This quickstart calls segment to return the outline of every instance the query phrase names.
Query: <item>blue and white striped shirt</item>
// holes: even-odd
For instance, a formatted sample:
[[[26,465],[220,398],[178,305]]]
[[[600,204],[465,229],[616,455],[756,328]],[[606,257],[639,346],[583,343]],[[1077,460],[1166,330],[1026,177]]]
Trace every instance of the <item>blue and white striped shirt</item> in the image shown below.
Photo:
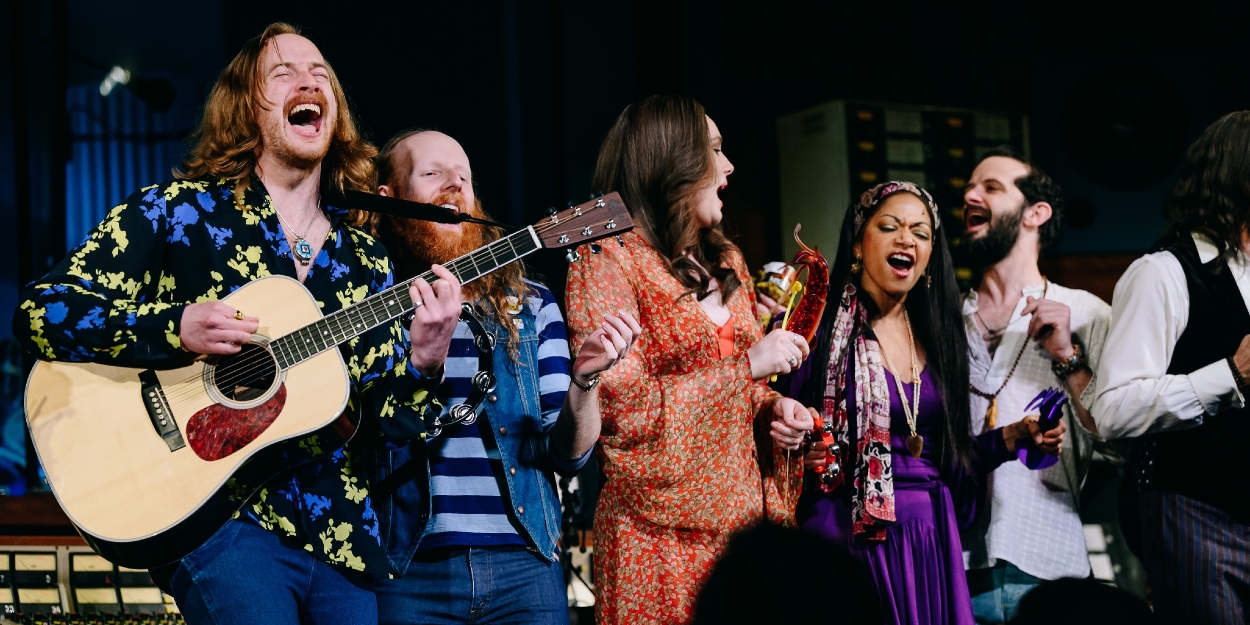
[[[430,469],[430,493],[432,500],[432,516],[419,550],[449,547],[474,547],[525,545],[525,541],[515,528],[512,513],[504,501],[501,488],[504,478],[501,463],[488,457],[483,438],[487,420],[480,417],[474,424],[447,427],[441,435],[426,442]],[[552,293],[540,284],[526,281],[531,290],[521,303],[534,315],[538,339],[538,367],[541,409],[544,422],[552,422],[558,417],[570,384],[570,356],[565,323]],[[466,400],[471,388],[471,378],[480,365],[469,327],[461,321],[454,332],[445,366],[445,377],[438,394],[446,412],[451,405]]]

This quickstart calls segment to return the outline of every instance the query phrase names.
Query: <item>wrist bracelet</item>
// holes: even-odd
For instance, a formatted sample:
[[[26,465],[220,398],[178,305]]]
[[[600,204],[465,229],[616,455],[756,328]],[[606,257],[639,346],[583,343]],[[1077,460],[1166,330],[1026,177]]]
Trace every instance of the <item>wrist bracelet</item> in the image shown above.
[[[1087,367],[1087,362],[1080,344],[1074,342],[1073,347],[1074,353],[1065,360],[1053,362],[1051,366],[1054,373],[1062,379],[1065,379],[1077,371]]]
[[[1226,360],[1228,364],[1235,381],[1236,387],[1243,397],[1250,396],[1250,387],[1248,387],[1247,381],[1238,368],[1235,362],[1234,357],[1230,356]]]
[[[599,374],[596,374],[591,377],[588,383],[583,384],[577,380],[575,376],[570,375],[571,382],[584,392],[587,393],[591,392],[599,383],[601,378]]]

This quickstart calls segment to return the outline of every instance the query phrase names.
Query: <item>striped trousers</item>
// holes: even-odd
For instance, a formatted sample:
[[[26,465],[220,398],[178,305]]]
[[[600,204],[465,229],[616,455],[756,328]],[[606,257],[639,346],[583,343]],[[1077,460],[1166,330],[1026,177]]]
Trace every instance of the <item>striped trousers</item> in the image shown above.
[[[1159,491],[1146,491],[1138,494],[1137,508],[1141,533],[1142,562],[1148,576],[1154,610],[1164,623],[1224,624],[1245,624],[1250,597],[1250,526],[1236,521],[1220,508],[1178,494]]]

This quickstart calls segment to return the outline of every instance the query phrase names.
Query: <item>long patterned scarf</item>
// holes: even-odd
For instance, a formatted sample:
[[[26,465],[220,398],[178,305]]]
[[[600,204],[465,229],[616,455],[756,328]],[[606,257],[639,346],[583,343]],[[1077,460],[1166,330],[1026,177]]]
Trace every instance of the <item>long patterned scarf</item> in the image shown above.
[[[856,409],[854,468],[851,472],[853,534],[875,541],[885,541],[885,523],[895,522],[893,478],[890,442],[890,415],[889,396],[879,344],[868,332],[869,324],[867,309],[856,294],[855,286],[847,283],[832,328],[831,352],[823,406],[825,415],[834,415],[835,438],[842,449],[851,449],[851,434],[848,416],[848,402],[853,401]],[[846,380],[849,372],[854,382],[854,398],[848,397]]]
[[[879,343],[872,333],[867,310],[848,276],[831,330],[830,357],[822,409],[826,417],[832,416],[835,438],[841,449],[854,449],[852,471],[845,475],[851,479],[853,534],[871,541],[885,541],[886,525],[896,522],[890,435],[891,421],[889,395]],[[908,182],[887,182],[866,191],[851,210],[857,234],[874,208],[887,197],[899,192],[911,193],[926,202],[935,230],[940,224],[936,204],[926,191]],[[848,407],[853,400],[855,409],[855,441],[851,440]],[[847,375],[854,381],[854,397],[847,397]],[[836,482],[821,487],[828,493],[841,485]]]

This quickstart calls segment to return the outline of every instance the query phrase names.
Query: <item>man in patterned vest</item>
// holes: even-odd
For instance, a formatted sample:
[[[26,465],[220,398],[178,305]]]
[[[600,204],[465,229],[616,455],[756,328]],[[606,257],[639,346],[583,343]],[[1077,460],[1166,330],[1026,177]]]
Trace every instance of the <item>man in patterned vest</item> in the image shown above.
[[[567,599],[560,554],[561,511],[552,471],[573,475],[585,464],[599,435],[598,376],[624,357],[640,327],[628,314],[610,315],[571,365],[565,323],[549,289],[525,278],[524,264],[515,261],[463,287],[464,299],[478,309],[484,331],[496,337],[489,357],[496,384],[474,420],[450,426],[380,457],[375,482],[394,578],[378,585],[380,623],[413,624],[487,622],[568,624]],[[436,131],[408,131],[397,136],[384,147],[378,159],[378,193],[442,206],[453,212],[486,217],[475,195],[469,159],[458,141]],[[502,229],[470,223],[440,224],[377,216],[371,219],[372,229],[393,253],[401,280],[422,272],[433,263],[446,263],[500,238]],[[428,337],[432,359],[413,358],[418,371],[439,386],[437,397],[444,413],[471,394],[472,380],[482,361],[469,323],[452,321]]]
[[[1148,575],[1155,612],[1168,623],[1245,623],[1250,600],[1250,456],[1244,447],[1250,438],[1250,413],[1247,409],[1250,373],[1250,204],[1250,111],[1230,113],[1209,126],[1189,149],[1176,186],[1165,203],[1168,226],[1155,251],[1135,261],[1117,283],[1114,294],[1112,324],[1098,373],[1098,392],[1093,411],[1099,433],[1108,439],[1136,438],[1120,494],[1121,519],[1127,536],[1139,538],[1138,552]]]
[[[360,137],[337,78],[316,47],[287,24],[274,24],[246,44],[212,87],[192,148],[176,180],[141,189],[110,211],[102,223],[50,273],[23,291],[13,333],[40,358],[150,368],[180,367],[199,355],[234,354],[265,322],[265,312],[240,311],[216,300],[258,278],[278,274],[301,282],[327,315],[394,284],[384,248],[365,232],[345,223],[346,209],[331,202],[346,189],[369,190],[376,150]],[[321,442],[307,439],[308,462],[263,484],[228,484],[244,500],[237,515],[192,554],[152,573],[175,598],[188,623],[374,624],[378,619],[370,574],[386,577],[388,568],[373,496],[356,449],[349,447],[314,455]],[[348,410],[361,427],[352,446],[419,436],[429,386],[413,369],[412,362],[428,359],[421,340],[410,354],[404,328],[394,320],[339,346],[352,382]],[[460,292],[454,280],[442,279],[431,285],[418,279],[409,292],[413,302],[422,302],[408,331],[417,338],[459,316]]]

